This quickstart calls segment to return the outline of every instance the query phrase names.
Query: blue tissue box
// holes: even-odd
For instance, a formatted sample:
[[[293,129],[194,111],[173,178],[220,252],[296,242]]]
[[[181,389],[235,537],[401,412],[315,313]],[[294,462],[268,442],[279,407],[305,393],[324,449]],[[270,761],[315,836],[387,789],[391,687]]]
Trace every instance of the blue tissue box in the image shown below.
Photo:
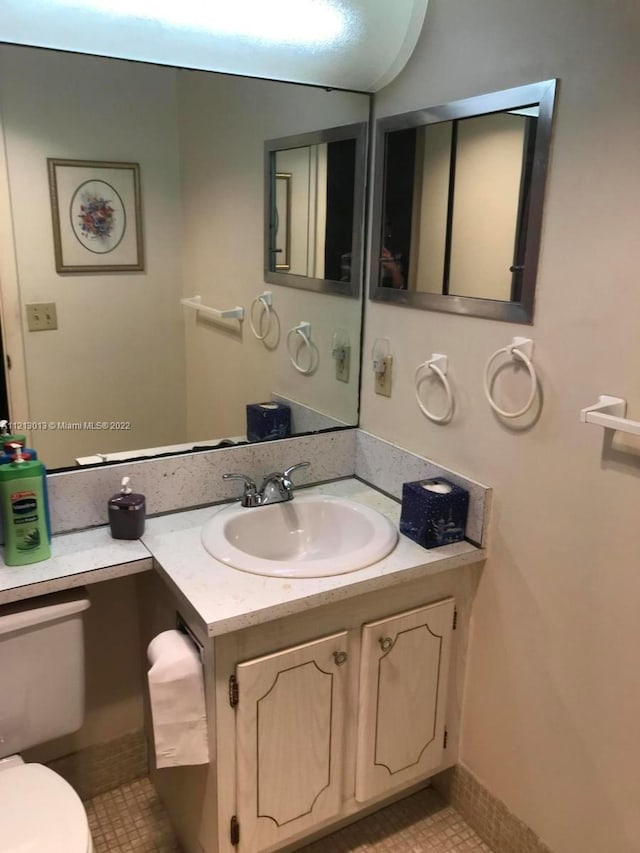
[[[286,438],[291,435],[291,408],[285,404],[270,402],[247,404],[246,408],[247,434],[248,441],[257,441]]]
[[[415,482],[404,483],[402,491],[402,504],[400,526],[401,532],[425,548],[429,549],[463,540],[469,504],[469,496],[466,490],[442,478],[434,478]]]

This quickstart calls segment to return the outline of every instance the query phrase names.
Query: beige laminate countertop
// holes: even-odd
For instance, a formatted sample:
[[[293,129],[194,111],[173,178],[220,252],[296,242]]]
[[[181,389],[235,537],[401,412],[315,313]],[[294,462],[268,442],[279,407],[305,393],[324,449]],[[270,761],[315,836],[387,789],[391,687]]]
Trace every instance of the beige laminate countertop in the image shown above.
[[[50,559],[24,566],[6,566],[3,561],[0,565],[0,604],[7,603],[147,570],[152,569],[152,559],[149,552],[140,540],[129,541],[112,539],[108,526],[54,536],[51,545],[52,555]]]
[[[363,569],[329,577],[296,579],[260,576],[237,570],[216,560],[206,552],[201,542],[202,525],[225,506],[216,506],[152,519],[148,522],[143,541],[153,557],[157,569],[197,612],[210,636],[220,635],[325,604],[431,575],[484,560],[487,552],[465,541],[427,551],[401,534],[396,547],[386,558]],[[317,493],[345,497],[372,507],[388,517],[398,526],[401,504],[353,477],[304,489],[305,494]]]
[[[401,534],[393,551],[384,559],[358,571],[322,578],[289,579],[254,575],[227,566],[211,557],[200,542],[202,525],[229,504],[223,504],[200,509],[173,513],[148,519],[144,536],[136,541],[113,540],[108,526],[55,536],[52,543],[52,557],[48,560],[22,567],[0,566],[0,605],[6,603],[148,570],[155,568],[198,614],[210,636],[219,635],[325,604],[420,578],[424,578],[468,564],[481,562],[486,557],[486,551],[465,541],[427,551]],[[400,503],[353,477],[304,489],[304,494],[315,493],[345,497],[372,507],[388,517],[397,527],[400,515]]]

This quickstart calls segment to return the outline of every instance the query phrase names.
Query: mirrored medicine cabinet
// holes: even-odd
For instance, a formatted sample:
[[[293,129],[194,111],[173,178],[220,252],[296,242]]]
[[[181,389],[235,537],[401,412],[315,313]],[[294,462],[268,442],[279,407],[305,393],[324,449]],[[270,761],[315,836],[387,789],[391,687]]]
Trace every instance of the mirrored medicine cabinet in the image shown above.
[[[265,188],[264,279],[269,283],[353,297],[359,296],[362,265],[362,246],[367,123],[357,123],[265,141]]]
[[[412,307],[520,323],[532,323],[542,217],[545,177],[548,163],[556,80],[549,80],[381,119],[376,122],[374,184],[370,265],[370,299]]]

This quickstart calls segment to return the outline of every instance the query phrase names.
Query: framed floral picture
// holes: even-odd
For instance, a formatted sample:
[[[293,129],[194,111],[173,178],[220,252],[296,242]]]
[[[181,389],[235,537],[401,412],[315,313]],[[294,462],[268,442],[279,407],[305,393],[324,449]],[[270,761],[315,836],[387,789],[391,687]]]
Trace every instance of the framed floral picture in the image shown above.
[[[48,158],[48,165],[56,270],[60,273],[92,273],[138,271],[144,269],[139,163],[85,161]]]

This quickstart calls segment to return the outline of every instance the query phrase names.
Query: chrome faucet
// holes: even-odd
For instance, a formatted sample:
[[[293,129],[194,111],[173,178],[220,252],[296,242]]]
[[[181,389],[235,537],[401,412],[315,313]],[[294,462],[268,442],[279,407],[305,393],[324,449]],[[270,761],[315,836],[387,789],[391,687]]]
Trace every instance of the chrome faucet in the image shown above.
[[[254,480],[242,474],[230,473],[222,475],[224,480],[241,480],[245,484],[241,502],[242,507],[256,507],[293,500],[294,485],[290,477],[294,470],[310,466],[310,462],[302,462],[289,467],[282,472],[274,472],[264,477],[260,490],[258,490]]]

